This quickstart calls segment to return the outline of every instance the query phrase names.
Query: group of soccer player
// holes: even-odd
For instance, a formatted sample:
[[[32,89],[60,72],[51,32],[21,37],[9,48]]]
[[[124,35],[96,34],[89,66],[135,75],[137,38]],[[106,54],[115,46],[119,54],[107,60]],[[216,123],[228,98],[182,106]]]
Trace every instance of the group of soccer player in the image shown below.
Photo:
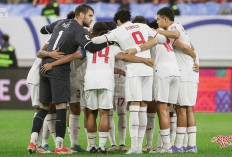
[[[93,29],[88,29],[93,20],[94,10],[86,4],[82,4],[69,14],[66,19],[59,20],[41,28],[41,34],[52,34],[37,55],[38,56],[28,75],[27,81],[31,88],[32,105],[36,107],[36,113],[33,120],[31,139],[27,149],[29,153],[53,153],[48,145],[48,138],[51,133],[55,144],[54,154],[69,154],[88,151],[92,153],[105,154],[109,151],[119,150],[131,154],[140,154],[144,151],[151,153],[197,152],[196,141],[196,123],[192,108],[196,102],[199,73],[198,58],[186,32],[180,24],[174,22],[174,13],[170,8],[164,7],[157,12],[157,20],[150,23],[143,17],[138,16],[131,23],[131,13],[127,10],[119,10],[114,17],[114,22],[98,22],[94,24]],[[84,109],[84,124],[88,145],[86,150],[77,144],[80,130],[80,117],[81,105]],[[157,146],[152,148],[156,112],[159,119],[159,134]],[[126,113],[127,105],[129,105],[129,129],[131,140],[131,146],[128,150],[125,144],[127,123]],[[115,126],[113,118],[114,107],[116,108],[118,119],[118,126],[120,141],[118,149],[115,137]],[[71,145],[69,149],[63,143],[65,137],[67,106],[69,106],[68,119],[68,129]],[[109,136],[111,147],[106,151],[105,144]],[[142,147],[145,133],[147,142],[146,146]],[[96,144],[97,128],[99,136],[99,145]],[[98,125],[96,121],[99,111],[100,121]]]

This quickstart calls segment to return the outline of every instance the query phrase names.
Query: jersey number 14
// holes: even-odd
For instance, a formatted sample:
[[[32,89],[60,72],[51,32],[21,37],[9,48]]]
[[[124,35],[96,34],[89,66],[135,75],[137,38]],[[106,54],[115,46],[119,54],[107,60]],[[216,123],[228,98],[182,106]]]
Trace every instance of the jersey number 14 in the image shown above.
[[[102,50],[98,51],[94,53],[93,54],[93,58],[92,63],[96,63],[97,57],[97,53],[98,55],[98,57],[104,57],[105,58],[104,61],[106,63],[108,63],[109,56],[108,58],[109,52],[109,47],[106,47],[105,50],[105,54],[102,53]]]

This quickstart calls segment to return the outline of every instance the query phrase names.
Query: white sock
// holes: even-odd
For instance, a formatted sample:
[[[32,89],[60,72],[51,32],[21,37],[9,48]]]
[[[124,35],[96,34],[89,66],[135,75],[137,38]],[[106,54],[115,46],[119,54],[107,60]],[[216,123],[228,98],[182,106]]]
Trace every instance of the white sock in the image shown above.
[[[87,128],[85,128],[85,130],[87,141],[87,147],[91,146],[90,145],[89,138],[88,140]]]
[[[87,133],[90,145],[91,148],[96,146],[96,132],[92,133],[88,132]]]
[[[80,129],[80,115],[78,115],[70,114],[69,117],[69,125],[70,133],[69,135],[71,143],[71,147],[73,147],[78,144],[78,140]]]
[[[52,114],[47,114],[46,118],[47,117],[46,125],[47,123],[48,130],[49,130],[51,135],[52,135],[54,141],[55,143],[56,137],[55,127],[56,121],[56,113]]]
[[[188,145],[188,133],[186,131],[183,142],[183,147],[187,147]]]
[[[159,129],[158,135],[158,139],[156,147],[158,147],[162,148],[163,146],[162,138],[160,132],[160,131]]]
[[[113,109],[110,110],[109,119],[109,126],[110,124],[109,131],[109,138],[111,146],[114,145],[118,145],[116,144],[115,135],[115,124],[113,118],[113,111],[114,113]],[[100,131],[99,134],[100,136]]]
[[[196,126],[191,126],[193,127],[188,127],[187,129],[189,142],[189,146],[194,147],[192,146],[196,146],[196,134],[197,130]]]
[[[47,118],[48,120],[47,115],[44,120],[43,127],[43,133],[42,146],[46,145],[47,143],[48,145],[48,141],[50,133],[48,127],[47,122]]]
[[[119,145],[125,145],[126,135],[127,121],[126,114],[125,112],[122,112],[118,113],[118,128],[120,140]],[[120,107],[122,106],[118,106],[116,107]]]
[[[181,148],[183,145],[184,136],[186,132],[186,127],[177,127],[176,136],[176,141],[175,145],[177,148]]]
[[[139,121],[139,117],[138,117],[140,106],[130,105],[132,106],[129,106],[130,111],[129,120],[129,129],[131,140],[131,148],[136,149],[138,148],[138,135]]]
[[[160,132],[163,144],[163,148],[167,150],[170,149],[171,149],[170,136],[170,128],[166,129],[160,130]]]
[[[38,133],[37,132],[33,132],[31,135],[31,139],[30,142],[34,142],[32,143],[37,144]]]
[[[63,140],[65,140],[61,137],[56,137],[56,139],[55,144],[56,148],[61,149],[63,148]]]
[[[174,145],[174,143],[176,136],[176,128],[177,126],[176,121],[176,117],[171,117],[170,120],[170,136],[171,144]]]
[[[143,141],[146,130],[147,124],[147,107],[140,107],[139,116],[139,121],[138,136],[138,145],[139,149],[142,149]]]
[[[152,146],[153,138],[153,134],[155,126],[155,113],[147,113],[147,120],[146,135],[146,145]]]
[[[99,147],[103,150],[105,150],[105,146],[107,139],[109,135],[109,132],[99,132]]]

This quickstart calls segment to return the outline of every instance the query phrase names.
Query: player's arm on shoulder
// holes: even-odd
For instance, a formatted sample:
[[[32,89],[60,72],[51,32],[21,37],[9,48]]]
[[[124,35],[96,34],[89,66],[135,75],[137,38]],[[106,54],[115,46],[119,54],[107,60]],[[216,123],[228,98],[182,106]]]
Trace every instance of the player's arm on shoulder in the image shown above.
[[[195,63],[196,59],[196,54],[191,47],[177,40],[176,41],[174,44],[174,46],[178,47],[182,49],[184,53],[192,57]]]
[[[118,68],[114,68],[114,74],[120,74],[118,75],[126,76],[125,70],[124,72],[123,70]]]
[[[72,61],[76,59],[83,59],[86,55],[85,56],[85,51],[81,49],[78,50],[72,54],[66,55],[59,59],[53,62],[45,64],[41,67],[41,73],[43,74],[45,73],[54,67],[60,65],[71,62]]]
[[[151,37],[149,37],[148,41],[141,45],[134,48],[127,49],[125,52],[129,54],[135,55],[136,53],[147,50],[148,49],[150,49],[158,44],[158,42],[155,38]]]
[[[132,55],[126,54],[121,52],[119,53],[118,53],[116,57],[118,57],[116,58],[127,62],[139,63],[143,63],[149,66],[153,67],[154,60],[150,58],[145,58],[139,57]]]
[[[156,33],[157,32],[162,35],[163,35],[168,38],[178,39],[180,35],[180,32],[177,30],[162,30],[156,29]]]

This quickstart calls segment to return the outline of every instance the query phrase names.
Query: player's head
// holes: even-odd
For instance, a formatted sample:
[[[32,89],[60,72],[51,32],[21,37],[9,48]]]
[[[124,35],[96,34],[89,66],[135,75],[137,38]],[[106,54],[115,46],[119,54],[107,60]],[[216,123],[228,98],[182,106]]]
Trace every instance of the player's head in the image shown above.
[[[1,41],[3,44],[7,44],[9,40],[9,36],[7,34],[3,34],[1,37]]]
[[[103,22],[108,26],[108,30],[110,30],[110,31],[116,28],[117,27],[115,23],[112,21],[105,21],[107,22]]]
[[[108,26],[103,22],[96,22],[93,27],[92,36],[98,36],[100,33],[108,31]]]
[[[147,19],[142,16],[137,16],[133,19],[132,23],[141,23],[148,24],[149,22]]]
[[[131,12],[129,10],[123,9],[118,11],[117,11],[115,15],[114,16],[114,20],[119,26],[124,23],[131,20]]]
[[[75,17],[75,13],[76,12],[72,11],[71,12],[67,14],[67,19],[74,19]]]
[[[93,20],[94,11],[93,8],[88,5],[84,4],[80,5],[75,9],[75,17],[79,18],[80,19],[82,24],[84,25],[82,26],[89,27]]]
[[[163,7],[165,8],[161,8],[157,13],[157,22],[159,26],[160,27],[166,29],[170,23],[170,22],[174,22],[174,17],[175,17],[174,13],[172,9],[168,7]]]
[[[150,28],[158,29],[157,28],[159,27],[157,21],[158,20],[156,20],[152,21],[152,22],[148,24]]]

